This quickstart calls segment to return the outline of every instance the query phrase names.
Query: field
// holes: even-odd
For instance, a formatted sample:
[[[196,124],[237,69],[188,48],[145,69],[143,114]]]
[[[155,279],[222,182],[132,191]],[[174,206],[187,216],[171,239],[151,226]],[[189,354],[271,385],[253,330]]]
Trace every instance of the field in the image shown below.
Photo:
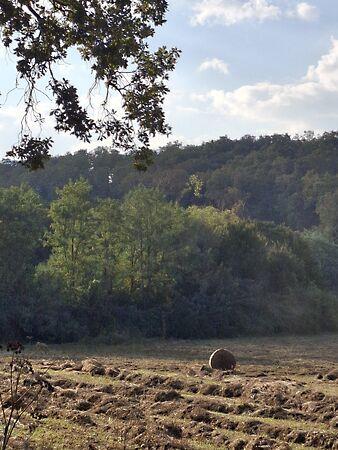
[[[266,338],[192,342],[150,341],[109,346],[51,346],[45,349],[31,346],[26,352],[35,364],[48,378],[55,390],[50,394],[45,394],[41,400],[39,419],[28,418],[20,425],[12,442],[13,448],[40,449],[192,449],[204,450],[223,449],[294,449],[311,448],[338,449],[338,379],[334,380],[334,370],[338,371],[338,335],[317,337]],[[239,364],[234,373],[203,370],[211,351],[223,346],[234,352]],[[81,365],[87,357],[97,360]]]

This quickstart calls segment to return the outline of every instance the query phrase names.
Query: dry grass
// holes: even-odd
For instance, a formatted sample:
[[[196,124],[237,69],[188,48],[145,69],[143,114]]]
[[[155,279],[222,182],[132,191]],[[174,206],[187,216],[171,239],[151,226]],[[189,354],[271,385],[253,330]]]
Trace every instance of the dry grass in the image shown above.
[[[27,351],[37,366],[46,368],[55,390],[45,410],[45,417],[31,425],[31,433],[27,434],[28,422],[20,428],[13,447],[22,448],[23,436],[28,436],[30,448],[45,449],[151,449],[171,448],[208,450],[246,448],[250,449],[271,448],[310,449],[316,448],[337,449],[337,430],[334,416],[338,414],[338,382],[318,379],[319,372],[324,375],[334,368],[338,368],[338,336],[331,335],[311,338],[296,338],[236,339],[224,341],[180,342],[147,341],[113,346],[51,346],[46,354],[38,353],[33,347]],[[212,351],[223,346],[229,348],[237,357],[240,364],[233,375],[215,371],[209,374],[200,370]],[[77,361],[94,356],[106,367],[114,367],[118,371],[114,377],[105,375],[92,375],[79,370]],[[63,367],[66,360],[69,367]]]

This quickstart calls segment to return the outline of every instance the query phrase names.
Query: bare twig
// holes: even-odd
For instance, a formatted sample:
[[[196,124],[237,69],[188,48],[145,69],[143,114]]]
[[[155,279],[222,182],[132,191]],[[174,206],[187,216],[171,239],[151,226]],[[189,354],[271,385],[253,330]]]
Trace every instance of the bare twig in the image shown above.
[[[20,343],[8,344],[8,349],[12,351],[9,367],[9,374],[7,382],[7,391],[9,394],[9,400],[6,400],[4,392],[0,393],[0,399],[2,414],[2,421],[3,426],[2,435],[1,450],[8,449],[9,442],[17,425],[25,414],[32,414],[31,408],[34,403],[38,401],[44,388],[51,385],[39,375],[41,374],[35,374],[30,361],[17,355],[24,349]],[[26,389],[24,383],[26,379],[23,375],[29,373],[35,375],[35,382],[30,387]],[[7,402],[9,402],[9,411],[8,416],[6,413]]]

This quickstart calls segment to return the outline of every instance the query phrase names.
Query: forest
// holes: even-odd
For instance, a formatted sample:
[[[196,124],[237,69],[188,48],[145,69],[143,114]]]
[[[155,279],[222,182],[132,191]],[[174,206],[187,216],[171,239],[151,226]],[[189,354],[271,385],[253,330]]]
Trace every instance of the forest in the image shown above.
[[[308,131],[303,136],[275,135],[256,138],[248,135],[236,140],[225,137],[196,146],[172,143],[156,152],[148,171],[134,170],[132,157],[102,147],[90,152],[84,150],[50,159],[43,170],[31,171],[5,158],[0,165],[0,285],[1,297],[0,328],[2,336],[53,342],[71,342],[95,338],[108,343],[122,336],[137,336],[171,338],[211,338],[289,333],[313,334],[338,330],[338,133],[332,132],[317,136]]]

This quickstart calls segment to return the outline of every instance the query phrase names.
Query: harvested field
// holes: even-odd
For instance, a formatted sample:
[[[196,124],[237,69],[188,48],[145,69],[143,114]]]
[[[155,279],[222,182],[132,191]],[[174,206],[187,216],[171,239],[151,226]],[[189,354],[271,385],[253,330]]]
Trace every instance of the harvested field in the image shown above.
[[[13,442],[13,448],[42,449],[230,449],[338,449],[338,379],[333,375],[338,369],[338,335],[309,338],[277,338],[190,342],[171,342],[147,341],[142,343],[106,347],[64,346],[53,346],[43,351],[28,348],[27,353],[34,361],[34,365],[44,372],[55,389],[49,398],[43,399],[40,417],[33,423],[31,418],[20,426]],[[201,369],[207,362],[212,351],[223,346],[235,353],[238,364],[234,373]],[[96,358],[83,365],[82,361],[87,358]]]

